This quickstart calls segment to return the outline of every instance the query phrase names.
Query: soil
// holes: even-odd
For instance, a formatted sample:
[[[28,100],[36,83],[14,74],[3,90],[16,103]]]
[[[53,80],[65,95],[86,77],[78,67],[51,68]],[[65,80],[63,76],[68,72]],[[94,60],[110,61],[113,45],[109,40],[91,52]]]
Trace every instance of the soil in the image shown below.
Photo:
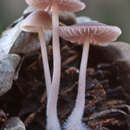
[[[86,83],[86,100],[85,111],[83,121],[93,130],[130,130],[130,124],[129,126],[130,118],[130,108],[127,102],[127,100],[121,84],[120,79],[119,69],[115,63],[109,63],[102,60],[102,57],[95,56],[95,52],[93,52],[93,46],[91,46],[88,64]],[[19,116],[25,124],[27,130],[44,130],[46,122],[46,113],[45,115],[46,107],[46,92],[43,72],[41,55],[40,50],[34,53],[27,56],[23,56],[21,64],[22,64],[20,70],[18,79],[15,79],[14,84],[13,82],[13,87],[10,91],[0,98],[0,126],[9,118],[15,116]],[[77,86],[82,48],[81,46],[72,44],[65,41],[61,40],[62,67],[62,72],[60,89],[58,105],[58,115],[60,120],[62,124],[71,112],[74,106],[76,96],[77,92]],[[51,72],[53,72],[52,49],[51,45],[49,43],[48,48],[49,60]]]

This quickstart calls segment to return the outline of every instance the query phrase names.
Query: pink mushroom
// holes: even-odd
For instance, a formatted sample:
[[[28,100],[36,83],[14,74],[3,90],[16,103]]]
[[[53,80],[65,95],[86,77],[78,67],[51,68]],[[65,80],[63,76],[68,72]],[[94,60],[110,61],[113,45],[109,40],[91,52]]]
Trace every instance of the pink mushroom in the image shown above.
[[[94,44],[110,42],[116,40],[119,36],[121,34],[121,30],[117,27],[115,26],[111,26],[96,22],[91,22],[89,23],[80,24],[69,26],[65,26],[59,27],[59,35],[64,39],[69,41],[73,43],[78,43],[83,45],[83,49],[81,62],[79,76],[78,88],[78,92],[76,100],[75,106],[71,114],[68,118],[64,125],[65,129],[68,130],[87,130],[87,127],[82,123],[82,119],[84,111],[85,101],[85,97],[86,79],[86,71],[88,58],[89,48],[90,43]]]
[[[27,4],[35,8],[42,10],[46,9],[48,7],[51,0],[25,0]]]
[[[50,15],[46,12],[42,11],[35,11],[22,21],[21,26],[20,25],[21,30],[28,32],[34,32],[39,34],[40,45],[41,47],[42,57],[43,65],[45,76],[46,85],[47,91],[47,95],[49,95],[51,83],[51,78],[49,66],[47,52],[45,40],[44,33],[45,30],[51,29],[51,19]]]

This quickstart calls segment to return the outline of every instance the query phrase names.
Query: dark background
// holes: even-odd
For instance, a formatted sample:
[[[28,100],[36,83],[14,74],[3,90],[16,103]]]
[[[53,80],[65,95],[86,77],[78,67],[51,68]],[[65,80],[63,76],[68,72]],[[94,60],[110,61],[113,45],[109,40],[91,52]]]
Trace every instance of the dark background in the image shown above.
[[[85,10],[77,14],[79,15],[83,15],[88,16],[93,19],[103,22],[107,24],[117,25],[118,26],[122,29],[123,33],[121,37],[120,36],[120,40],[128,42],[130,41],[130,36],[129,38],[130,30],[130,0],[82,0],[86,3],[86,7],[87,6]],[[26,6],[27,6],[24,0],[1,0],[0,3],[0,32],[1,32],[13,21],[19,17]]]

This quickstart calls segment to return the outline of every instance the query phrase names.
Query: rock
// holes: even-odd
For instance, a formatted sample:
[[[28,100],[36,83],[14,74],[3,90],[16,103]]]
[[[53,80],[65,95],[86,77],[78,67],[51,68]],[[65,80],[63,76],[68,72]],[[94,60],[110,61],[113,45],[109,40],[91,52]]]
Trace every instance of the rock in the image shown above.
[[[0,56],[0,96],[1,96],[7,92],[7,91],[11,89],[12,85],[15,72],[15,70],[18,64],[19,64],[20,58],[18,55],[12,54],[6,54],[8,55]]]
[[[33,53],[33,52],[38,50],[40,49],[40,45],[38,37],[38,35],[39,34],[35,33],[22,32],[18,38],[14,43],[14,44],[10,50],[10,53],[22,54],[26,54],[25,55],[29,53]],[[45,32],[45,35],[46,43],[49,44],[52,36],[51,32]]]
[[[19,118],[20,117],[13,117],[11,118],[5,122],[5,123],[1,129],[2,130],[26,130],[24,124]]]
[[[1,55],[8,54],[11,48],[18,37],[20,35],[21,31],[19,28],[20,23],[19,22],[16,26],[7,30],[3,33],[1,38],[0,39],[0,53]]]

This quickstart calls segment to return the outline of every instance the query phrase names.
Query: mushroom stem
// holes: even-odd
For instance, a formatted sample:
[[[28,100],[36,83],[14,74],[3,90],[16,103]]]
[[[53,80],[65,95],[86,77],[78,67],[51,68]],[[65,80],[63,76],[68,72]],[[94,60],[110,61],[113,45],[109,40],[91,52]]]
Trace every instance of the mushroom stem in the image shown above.
[[[81,62],[79,76],[78,89],[78,93],[76,101],[75,110],[74,108],[75,114],[79,115],[78,114],[80,115],[76,117],[79,119],[81,119],[83,115],[84,111],[85,101],[85,96],[86,80],[86,72],[88,59],[89,47],[90,43],[89,45],[89,40],[86,40],[83,46],[83,49]]]
[[[53,48],[53,75],[51,89],[48,100],[47,105],[47,130],[59,130],[61,129],[57,114],[57,104],[59,89],[60,82],[61,70],[61,57],[60,53],[59,36],[58,30],[59,22],[59,18],[58,13],[59,11],[57,6],[54,1],[54,3],[52,7],[52,17],[53,33],[53,46],[52,44]]]
[[[89,40],[86,40],[83,46],[82,58],[81,61],[80,70],[79,77],[78,88],[78,92],[76,100],[75,106],[65,125],[66,130],[70,130],[75,129],[81,130],[85,129],[84,123],[83,125],[82,123],[82,119],[84,111],[85,101],[85,96],[86,80],[86,75],[87,63],[88,59],[89,47],[90,43],[89,45]]]
[[[44,29],[43,28],[39,28],[39,36],[41,49],[42,59],[44,71],[46,86],[47,90],[47,94],[49,97],[49,93],[51,84],[51,78],[49,66],[47,53],[46,42],[45,44],[44,30],[43,32]]]

